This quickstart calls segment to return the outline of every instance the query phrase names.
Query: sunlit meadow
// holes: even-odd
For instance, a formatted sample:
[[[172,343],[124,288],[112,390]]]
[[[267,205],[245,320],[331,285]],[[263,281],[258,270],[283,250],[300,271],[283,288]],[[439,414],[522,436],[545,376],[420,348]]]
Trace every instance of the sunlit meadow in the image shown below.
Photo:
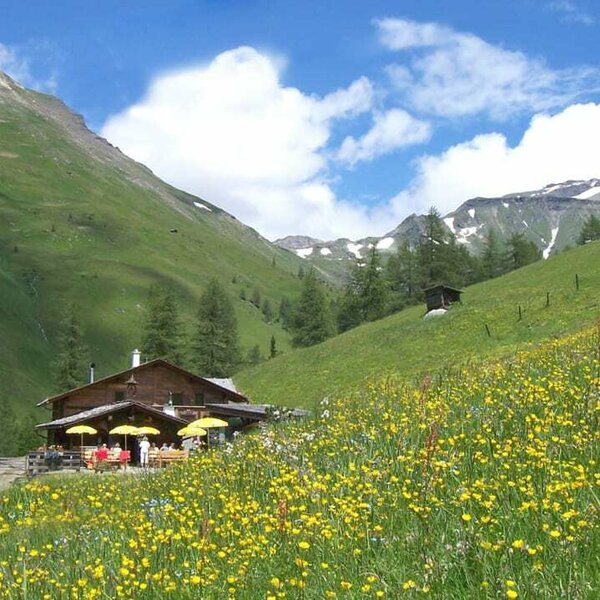
[[[324,401],[314,418],[294,423],[278,423],[156,475],[124,477],[106,475],[41,478],[13,487],[0,499],[0,598],[173,598],[265,599],[292,598],[597,598],[600,567],[599,497],[600,493],[600,387],[599,332],[594,330],[553,342],[511,360],[433,376],[413,386],[390,380],[367,386],[361,396]]]

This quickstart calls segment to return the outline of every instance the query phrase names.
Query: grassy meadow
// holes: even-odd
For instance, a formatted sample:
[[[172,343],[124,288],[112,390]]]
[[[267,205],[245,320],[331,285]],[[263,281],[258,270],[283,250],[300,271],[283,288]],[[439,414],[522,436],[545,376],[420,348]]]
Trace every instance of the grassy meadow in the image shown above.
[[[517,349],[556,336],[561,336],[592,323],[600,316],[600,241],[533,264],[498,278],[465,288],[461,305],[456,305],[445,315],[424,320],[425,304],[412,307],[384,319],[363,325],[313,347],[294,350],[258,366],[241,371],[236,377],[236,383],[252,398],[276,404],[313,407],[326,395],[341,394],[363,387],[367,378],[398,377],[406,379],[488,357],[506,356]],[[579,274],[580,290],[576,291],[575,274]],[[550,306],[546,306],[546,292],[550,292]],[[518,309],[520,304],[522,317],[519,321]],[[487,323],[491,336],[486,333]]]
[[[483,363],[426,378],[414,386],[385,379],[364,387],[360,392],[325,400],[313,418],[292,423],[277,423],[158,474],[127,477],[111,475],[38,478],[12,488],[0,497],[0,598],[67,599],[128,598],[190,600],[198,598],[239,600],[396,598],[483,599],[548,598],[595,599],[600,585],[600,432],[600,330],[596,328],[536,347],[507,361]]]

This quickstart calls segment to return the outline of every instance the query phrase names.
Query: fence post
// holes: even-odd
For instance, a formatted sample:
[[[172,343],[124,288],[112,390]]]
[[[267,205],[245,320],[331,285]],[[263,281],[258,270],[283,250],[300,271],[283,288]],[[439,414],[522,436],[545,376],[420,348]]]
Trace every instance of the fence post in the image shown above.
[[[519,317],[519,321],[522,320],[522,312],[521,305],[519,305],[518,308]]]
[[[549,307],[550,305],[550,294],[551,293],[547,292],[546,297],[546,307]]]
[[[488,337],[491,337],[491,333],[488,325],[486,322],[485,327]]]
[[[575,279],[576,291],[579,291],[579,278],[578,274],[575,274]]]

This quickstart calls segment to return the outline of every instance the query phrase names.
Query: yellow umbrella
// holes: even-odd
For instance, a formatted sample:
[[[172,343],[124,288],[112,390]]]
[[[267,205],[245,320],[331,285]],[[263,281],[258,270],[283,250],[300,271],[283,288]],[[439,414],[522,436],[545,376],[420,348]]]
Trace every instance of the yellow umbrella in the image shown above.
[[[189,424],[178,431],[177,434],[182,437],[199,436],[203,436],[207,434],[206,430],[202,428],[198,427],[191,427]]]
[[[66,434],[80,434],[81,436],[80,451],[83,457],[83,434],[93,434],[98,433],[96,429],[90,426],[84,425],[76,425],[66,430]]]
[[[208,429],[216,427],[227,427],[229,424],[225,421],[217,418],[211,417],[204,417],[189,424],[188,427],[199,427]],[[209,446],[210,438],[210,434],[207,437],[207,446]]]
[[[204,428],[223,427],[227,427],[229,424],[225,421],[217,418],[211,417],[203,417],[188,424],[188,427],[199,427]]]
[[[138,428],[134,426],[130,425],[121,425],[116,427],[109,431],[110,434],[121,435],[125,435],[125,450],[127,450],[127,435],[134,435],[138,433]]]
[[[149,426],[144,426],[137,428],[137,435],[158,435],[161,433],[160,432],[157,428]]]

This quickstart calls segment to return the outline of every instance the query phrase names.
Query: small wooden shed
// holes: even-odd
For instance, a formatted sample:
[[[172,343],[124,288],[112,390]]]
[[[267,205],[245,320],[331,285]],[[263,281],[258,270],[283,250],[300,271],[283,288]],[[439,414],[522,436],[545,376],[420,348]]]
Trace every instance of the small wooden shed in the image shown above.
[[[435,309],[446,309],[453,303],[460,302],[460,296],[463,291],[444,285],[437,285],[424,290],[424,293],[428,312]]]

